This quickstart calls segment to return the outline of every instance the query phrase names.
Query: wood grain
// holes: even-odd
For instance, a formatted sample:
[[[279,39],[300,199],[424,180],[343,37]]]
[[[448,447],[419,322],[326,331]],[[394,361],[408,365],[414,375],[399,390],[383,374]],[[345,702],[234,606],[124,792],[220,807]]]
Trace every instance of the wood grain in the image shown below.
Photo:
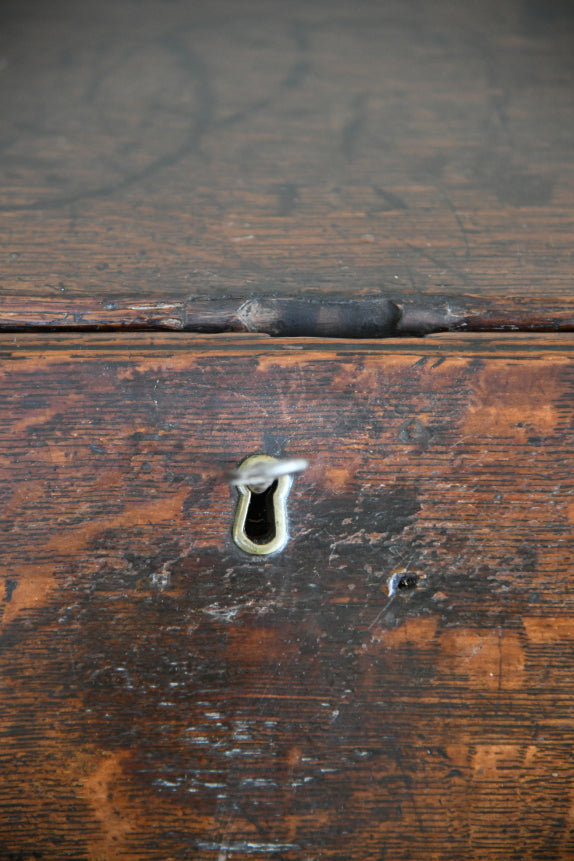
[[[150,325],[149,317],[179,321],[178,306],[193,310],[202,298],[277,296],[386,296],[396,302],[424,296],[459,300],[464,309],[523,315],[552,324],[556,314],[573,316],[572,257],[574,180],[573,35],[571,4],[557,0],[389,2],[217,0],[211,3],[145,0],[65,0],[48,4],[30,0],[5,0],[0,11],[0,219],[0,325],[31,325],[44,315],[62,325],[59,313],[97,316],[101,325]],[[146,304],[176,306],[176,313],[141,313]]]
[[[573,695],[574,345],[573,336],[444,337],[383,342],[285,340],[251,336],[125,335],[0,336],[0,493],[4,597],[0,646],[0,859],[172,861],[273,858],[288,861],[389,859],[568,859],[574,851]],[[306,456],[312,466],[295,480],[289,500],[291,538],[284,552],[268,560],[241,555],[229,538],[236,496],[222,481],[222,470],[255,452]]]

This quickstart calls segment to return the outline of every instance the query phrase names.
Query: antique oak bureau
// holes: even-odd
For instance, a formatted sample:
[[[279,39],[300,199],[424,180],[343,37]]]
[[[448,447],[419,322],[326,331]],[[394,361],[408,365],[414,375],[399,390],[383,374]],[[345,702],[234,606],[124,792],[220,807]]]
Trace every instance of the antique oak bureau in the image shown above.
[[[568,2],[277,0],[54,0],[4,0],[0,13],[0,861],[257,861],[344,861],[566,859],[574,858],[574,13]],[[259,483],[243,462],[259,457]]]

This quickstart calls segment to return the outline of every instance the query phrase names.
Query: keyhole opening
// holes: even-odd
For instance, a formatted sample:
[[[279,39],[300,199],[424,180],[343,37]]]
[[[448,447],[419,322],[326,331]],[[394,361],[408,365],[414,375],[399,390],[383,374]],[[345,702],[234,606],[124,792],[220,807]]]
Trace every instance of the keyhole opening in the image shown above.
[[[255,544],[264,545],[274,540],[276,536],[276,528],[274,504],[274,494],[279,484],[276,479],[267,489],[259,493],[250,490],[250,498],[244,526],[245,536]]]
[[[287,507],[287,499],[292,483],[291,474],[280,467],[285,463],[266,455],[254,455],[244,460],[239,468],[239,477],[246,476],[244,481],[233,480],[238,489],[237,507],[232,532],[235,543],[244,552],[258,556],[267,556],[283,549],[288,541]],[[269,480],[265,474],[267,471],[278,476],[265,490],[260,491],[261,486]],[[296,467],[300,463],[295,461]]]

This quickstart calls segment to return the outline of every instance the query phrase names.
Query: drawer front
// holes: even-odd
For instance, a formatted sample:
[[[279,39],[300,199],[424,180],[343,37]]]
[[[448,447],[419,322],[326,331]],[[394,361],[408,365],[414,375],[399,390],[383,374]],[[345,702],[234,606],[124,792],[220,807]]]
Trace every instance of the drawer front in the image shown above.
[[[573,337],[447,338],[378,343],[283,341],[252,337],[124,336],[3,336],[0,346],[2,575],[4,588],[0,682],[1,715],[0,859],[214,859],[451,859],[571,857],[574,600],[572,596],[574,497],[574,341]],[[266,557],[244,554],[231,539],[237,493],[226,484],[223,472],[254,454],[306,457],[310,467],[295,478],[288,500],[289,541],[280,553]]]

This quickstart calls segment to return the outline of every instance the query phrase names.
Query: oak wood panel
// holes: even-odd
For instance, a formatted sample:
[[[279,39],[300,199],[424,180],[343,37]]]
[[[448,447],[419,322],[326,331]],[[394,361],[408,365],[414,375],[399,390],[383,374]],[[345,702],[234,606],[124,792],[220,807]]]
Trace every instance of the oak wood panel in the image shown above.
[[[459,297],[466,309],[494,302],[502,314],[525,313],[552,321],[566,303],[572,320],[572,256],[574,180],[574,34],[572,4],[558,0],[388,2],[217,0],[211,3],[146,0],[58,0],[3,0],[0,11],[0,284],[4,301],[19,300],[15,317],[0,313],[0,323],[33,324],[33,308],[57,319],[63,299],[66,313],[100,312],[100,324],[116,324],[104,307],[115,302],[126,312],[119,322],[139,325],[141,299],[191,307],[199,298],[276,295],[388,295],[394,300],[422,295]]]
[[[570,336],[454,337],[362,343],[239,336],[126,335],[0,336],[0,502],[4,596],[0,651],[0,859],[128,859],[132,861],[302,859],[567,859],[574,851],[573,693],[574,338]],[[235,495],[222,481],[223,470],[256,451],[305,455],[312,465],[294,483],[289,502],[291,538],[284,552],[268,560],[243,556],[230,541]],[[389,596],[389,578],[404,585]]]

